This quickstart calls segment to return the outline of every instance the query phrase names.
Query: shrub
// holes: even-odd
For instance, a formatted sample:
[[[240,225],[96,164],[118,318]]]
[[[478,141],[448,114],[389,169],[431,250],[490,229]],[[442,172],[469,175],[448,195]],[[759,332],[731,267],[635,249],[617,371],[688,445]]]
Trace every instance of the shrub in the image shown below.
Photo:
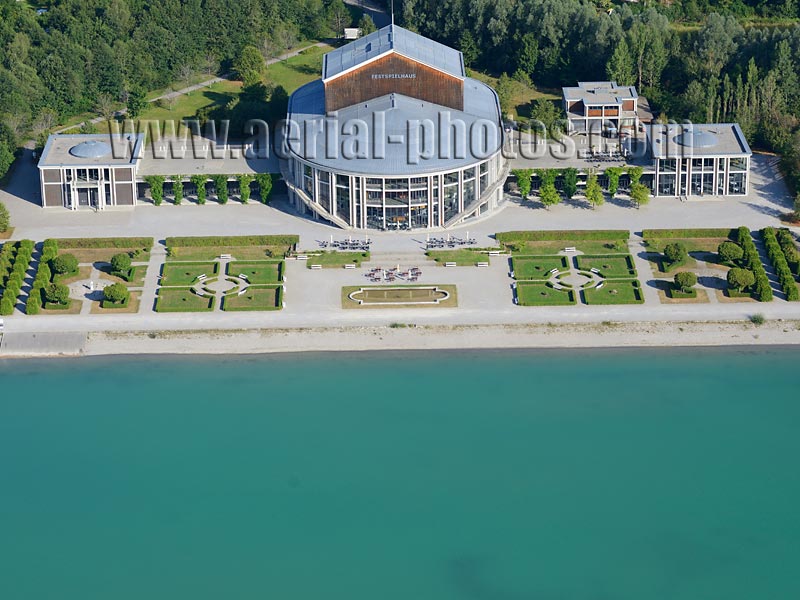
[[[240,189],[240,197],[242,204],[248,204],[251,193],[251,189],[250,187],[251,183],[255,178],[251,175],[245,174],[241,174],[236,176]]]
[[[263,236],[214,236],[202,237],[168,237],[165,241],[168,248],[179,247],[199,247],[222,246],[236,247],[253,246],[292,246],[299,243],[299,236],[295,235],[265,235]]]
[[[183,197],[183,175],[175,175],[170,178],[172,182],[173,189],[174,203],[176,205],[180,205],[182,201]]]
[[[742,259],[744,254],[742,247],[735,243],[730,241],[726,241],[721,243],[718,247],[718,254],[721,261],[728,264],[736,264],[736,262]]]
[[[197,198],[199,205],[204,205],[206,202],[206,187],[207,177],[203,175],[192,175],[190,178],[191,183],[195,186],[196,190]]]
[[[54,257],[51,262],[50,267],[53,272],[61,275],[74,272],[78,269],[78,260],[74,255],[67,253]]]
[[[220,204],[227,204],[228,200],[228,176],[219,174],[217,175],[212,175],[211,178],[214,184],[216,196]]]
[[[790,267],[795,274],[798,274],[800,270],[800,254],[795,245],[793,237],[791,233],[788,229],[783,228],[776,231],[776,236],[781,248]]]
[[[697,277],[695,273],[691,272],[680,272],[675,275],[674,279],[675,287],[682,291],[687,292],[693,287],[697,284]]]
[[[0,234],[8,231],[10,224],[10,216],[9,212],[7,208],[4,204],[0,202]]]
[[[65,285],[57,283],[50,283],[44,289],[44,296],[47,303],[66,305],[69,303],[69,288]]]
[[[62,249],[85,249],[108,248],[139,248],[147,250],[151,249],[155,239],[151,237],[120,237],[118,238],[66,238],[53,241]]]
[[[629,230],[577,230],[573,231],[567,230],[553,230],[549,231],[518,231],[502,232],[496,233],[496,239],[498,243],[510,243],[520,241],[570,241],[593,240],[628,240],[630,235]]]
[[[129,254],[125,253],[119,253],[114,255],[111,259],[111,267],[113,273],[127,273],[131,267],[131,258]]]
[[[40,313],[41,307],[41,302],[40,295],[38,290],[32,290],[32,291],[26,303],[26,314],[31,315],[35,315]]]
[[[42,288],[50,282],[52,278],[52,274],[50,269],[47,263],[43,262],[39,264],[39,265],[34,281],[33,286],[36,288]]]
[[[761,230],[761,233],[769,259],[773,266],[778,277],[779,282],[786,296],[786,300],[795,301],[800,298],[794,276],[781,246],[778,241],[775,229],[768,227]]]
[[[162,176],[156,175],[144,176],[145,182],[150,186],[151,196],[155,206],[161,206],[163,199],[163,186],[166,179]]]
[[[675,242],[666,245],[663,252],[667,261],[673,265],[685,261],[688,255],[686,248],[682,243]]]
[[[273,185],[272,177],[270,173],[260,173],[255,175],[255,179],[259,189],[259,194],[261,202],[265,204],[269,202],[271,196]]]
[[[58,255],[59,246],[57,240],[53,239],[47,239],[43,242],[42,251],[42,256],[41,258],[42,262],[47,262],[54,258]]]
[[[747,318],[751,323],[757,326],[759,326],[765,323],[765,319],[764,315],[760,313],[756,313],[756,314],[751,315]]]
[[[8,294],[4,294],[0,302],[0,315],[7,316],[12,315],[14,310],[14,300]]]
[[[130,295],[130,293],[127,287],[120,283],[114,283],[104,288],[104,300],[116,304],[121,304],[127,301]]]
[[[755,283],[755,277],[751,270],[740,268],[733,268],[728,271],[727,278],[728,285],[732,288],[742,292],[751,286]]]

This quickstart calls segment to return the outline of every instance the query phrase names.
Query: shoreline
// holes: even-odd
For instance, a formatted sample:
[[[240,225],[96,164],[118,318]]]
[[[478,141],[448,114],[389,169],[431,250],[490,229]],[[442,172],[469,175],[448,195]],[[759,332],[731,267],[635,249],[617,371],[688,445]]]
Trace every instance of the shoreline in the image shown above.
[[[502,325],[415,325],[399,327],[381,326],[313,328],[284,328],[241,330],[91,332],[79,335],[70,334],[73,347],[46,346],[26,349],[24,343],[15,351],[0,354],[0,359],[129,355],[246,355],[327,352],[365,352],[388,351],[555,349],[652,348],[767,346],[800,346],[800,320],[773,320],[758,326],[746,321],[672,322],[611,322],[597,323]],[[41,345],[44,334],[38,334],[37,343]]]

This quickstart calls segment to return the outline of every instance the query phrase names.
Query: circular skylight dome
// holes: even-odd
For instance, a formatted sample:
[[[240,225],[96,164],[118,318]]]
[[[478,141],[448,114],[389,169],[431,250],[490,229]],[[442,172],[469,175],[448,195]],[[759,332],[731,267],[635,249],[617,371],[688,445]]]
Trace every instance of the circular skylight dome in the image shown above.
[[[104,142],[95,140],[87,140],[76,145],[69,150],[69,153],[74,156],[80,158],[100,158],[110,154],[112,150],[110,145]]]
[[[710,148],[716,146],[718,141],[717,136],[710,132],[692,129],[688,129],[676,136],[675,141],[682,146],[697,148]]]

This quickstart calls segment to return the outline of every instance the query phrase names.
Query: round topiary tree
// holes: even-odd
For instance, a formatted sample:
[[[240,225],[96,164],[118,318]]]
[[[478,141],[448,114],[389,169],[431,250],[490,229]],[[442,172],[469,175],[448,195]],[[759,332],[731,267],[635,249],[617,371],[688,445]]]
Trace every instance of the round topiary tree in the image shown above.
[[[686,248],[683,244],[675,242],[677,243],[671,243],[665,246],[664,251],[664,255],[669,262],[673,264],[678,263],[686,259],[688,255]]]
[[[680,272],[675,275],[674,280],[676,288],[685,293],[688,293],[697,283],[697,277],[695,273],[691,272]]]
[[[755,277],[752,271],[740,268],[733,268],[728,271],[727,280],[729,286],[741,292],[755,283]]]
[[[744,254],[742,247],[735,243],[730,241],[726,241],[721,243],[718,247],[718,254],[721,261],[728,264],[734,264],[743,258]]]
[[[121,304],[127,301],[130,295],[130,293],[127,287],[120,283],[115,283],[104,288],[104,300],[116,304]]]
[[[111,264],[112,272],[117,273],[127,273],[131,267],[131,258],[128,253],[119,253],[112,256],[111,260]]]
[[[47,303],[58,304],[65,305],[69,303],[69,289],[66,285],[55,283],[51,283],[44,288],[44,296]]]
[[[74,255],[66,253],[53,258],[51,261],[50,267],[53,272],[57,274],[64,274],[73,272],[78,269],[78,260]]]

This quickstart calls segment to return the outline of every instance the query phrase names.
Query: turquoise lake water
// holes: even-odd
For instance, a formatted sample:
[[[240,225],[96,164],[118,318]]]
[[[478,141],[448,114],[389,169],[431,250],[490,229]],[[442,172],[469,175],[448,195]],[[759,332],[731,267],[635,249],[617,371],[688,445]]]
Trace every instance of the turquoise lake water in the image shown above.
[[[797,391],[800,350],[607,351],[362,354],[213,358],[162,357],[0,362],[0,598],[11,600],[273,599],[278,600],[741,600],[800,598],[800,403]]]

